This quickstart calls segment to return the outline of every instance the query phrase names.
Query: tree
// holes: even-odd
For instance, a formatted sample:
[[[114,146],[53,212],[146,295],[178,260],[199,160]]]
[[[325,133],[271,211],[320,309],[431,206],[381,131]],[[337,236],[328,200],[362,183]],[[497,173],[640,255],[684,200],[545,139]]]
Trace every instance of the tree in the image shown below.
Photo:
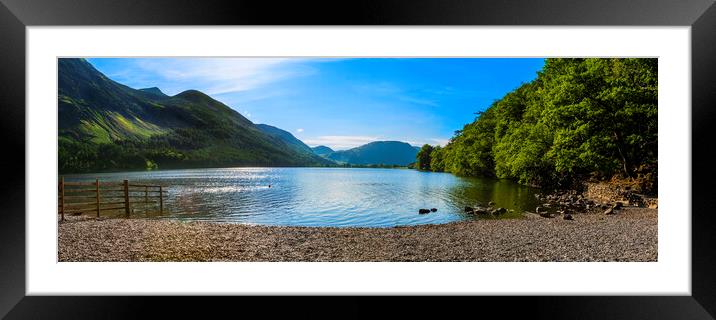
[[[551,154],[554,158],[557,172],[576,173],[594,172],[607,177],[617,173],[628,178],[633,178],[638,168],[644,164],[655,164],[657,139],[657,59],[549,59],[545,67],[550,74],[545,93],[549,98],[545,107],[550,111],[544,120],[555,129],[555,140]]]
[[[444,162],[444,156],[443,149],[442,147],[438,145],[439,146],[435,146],[430,154],[430,167],[432,171],[437,172],[443,172],[445,167]]]
[[[432,170],[430,166],[431,162],[430,156],[433,150],[432,146],[428,144],[424,144],[421,148],[417,154],[416,159],[416,166],[419,170],[428,171]]]
[[[494,144],[495,120],[493,108],[489,108],[484,112],[480,114],[474,122],[466,125],[444,148],[443,154],[444,171],[463,176],[494,176],[494,157],[492,152],[492,148]]]
[[[638,180],[650,186],[648,191],[656,191],[657,149],[658,59],[595,59],[548,59],[536,79],[519,87],[495,102],[473,121],[458,131],[448,144],[430,155],[432,169],[468,176],[493,176],[515,180],[525,184],[544,186],[563,187],[587,177],[606,179],[616,176]]]

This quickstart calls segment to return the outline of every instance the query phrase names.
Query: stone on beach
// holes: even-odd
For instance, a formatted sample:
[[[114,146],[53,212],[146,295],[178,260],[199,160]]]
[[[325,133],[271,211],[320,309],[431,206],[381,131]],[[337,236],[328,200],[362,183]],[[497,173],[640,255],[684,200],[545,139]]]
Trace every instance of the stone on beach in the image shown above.
[[[507,209],[500,207],[501,208],[497,208],[493,210],[492,209],[492,214],[498,215],[503,214],[507,212]]]
[[[58,260],[62,262],[73,261],[340,261],[348,262],[369,261],[629,261],[657,261],[657,211],[653,209],[626,207],[619,215],[584,214],[566,224],[563,220],[534,218],[516,219],[481,219],[436,225],[425,225],[388,228],[339,228],[256,226],[238,224],[137,219],[108,219],[97,221],[89,216],[69,217],[58,225]]]
[[[477,214],[490,214],[491,212],[492,211],[488,208],[481,207],[477,207],[474,209],[474,213]]]

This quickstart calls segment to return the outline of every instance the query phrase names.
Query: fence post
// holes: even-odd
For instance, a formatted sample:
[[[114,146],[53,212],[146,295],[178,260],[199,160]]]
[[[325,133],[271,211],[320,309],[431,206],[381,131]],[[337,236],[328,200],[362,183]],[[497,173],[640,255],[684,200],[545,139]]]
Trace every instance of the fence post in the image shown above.
[[[160,204],[160,213],[163,213],[163,189],[161,185],[159,187],[159,192],[160,198],[159,196]]]
[[[100,179],[96,178],[96,204],[97,216],[99,219],[100,215],[100,191],[99,184],[100,186],[99,180]]]
[[[60,205],[61,221],[63,221],[65,220],[64,215],[64,177],[60,177],[60,183],[59,187],[60,191],[60,197],[59,202],[60,200]]]
[[[125,213],[128,218],[130,214],[130,213],[129,190],[128,181],[129,180],[124,180],[124,193],[125,209]]]

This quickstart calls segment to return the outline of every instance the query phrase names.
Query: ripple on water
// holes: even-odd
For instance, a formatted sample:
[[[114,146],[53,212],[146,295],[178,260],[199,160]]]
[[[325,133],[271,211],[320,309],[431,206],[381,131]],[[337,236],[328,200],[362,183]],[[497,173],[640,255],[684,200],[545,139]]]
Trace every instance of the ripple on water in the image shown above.
[[[536,205],[534,197],[536,190],[510,182],[490,179],[462,178],[450,174],[418,172],[413,170],[340,168],[224,168],[220,169],[200,169],[78,175],[66,176],[67,181],[92,181],[96,178],[106,181],[119,181],[126,179],[140,183],[156,183],[166,185],[169,192],[165,205],[167,213],[154,217],[171,219],[271,225],[357,227],[389,227],[403,225],[436,224],[476,218],[463,213],[462,209],[467,206],[494,201],[500,206],[519,211],[533,209]],[[420,208],[437,208],[438,212],[422,215],[417,214]]]

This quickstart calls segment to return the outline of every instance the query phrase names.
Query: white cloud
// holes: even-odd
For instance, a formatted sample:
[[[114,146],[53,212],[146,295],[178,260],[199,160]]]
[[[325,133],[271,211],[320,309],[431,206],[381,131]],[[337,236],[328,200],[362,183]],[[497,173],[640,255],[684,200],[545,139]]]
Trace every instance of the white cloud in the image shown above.
[[[320,145],[327,146],[335,150],[339,150],[348,149],[360,146],[374,141],[378,141],[383,140],[379,137],[373,136],[321,136],[313,138],[305,139],[304,138],[303,142],[309,145],[314,147]]]
[[[297,131],[295,132],[301,133],[305,130],[303,128],[299,128],[295,130]]]
[[[191,89],[197,89],[211,95],[246,91],[260,87],[276,81],[292,77],[310,74],[314,70],[301,64],[305,60],[292,58],[177,58],[165,59],[150,58],[137,60],[137,66],[146,72],[150,72],[167,81],[175,84],[174,90],[181,91]]]
[[[407,141],[407,142],[414,146],[421,146],[425,144],[429,144],[435,146],[435,145],[439,145],[443,147],[446,146],[450,139],[434,138],[430,138],[428,139],[417,140]]]

